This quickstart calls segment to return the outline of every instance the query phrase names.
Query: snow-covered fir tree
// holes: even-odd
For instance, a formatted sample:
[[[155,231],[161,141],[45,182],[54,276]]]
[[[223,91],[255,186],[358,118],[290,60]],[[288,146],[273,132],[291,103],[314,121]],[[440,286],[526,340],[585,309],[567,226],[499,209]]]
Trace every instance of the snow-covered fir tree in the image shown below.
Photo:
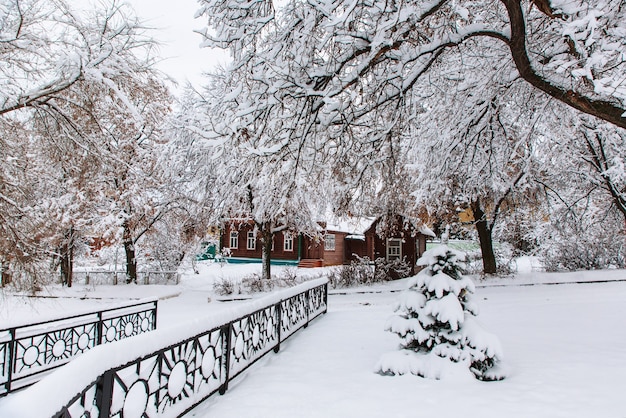
[[[502,353],[500,342],[496,336],[484,330],[475,318],[478,309],[472,299],[475,287],[471,279],[462,275],[463,255],[445,245],[441,245],[424,253],[417,263],[425,267],[419,274],[409,280],[408,288],[401,296],[396,308],[398,314],[391,318],[386,325],[386,330],[398,334],[401,339],[401,350],[383,355],[376,368],[380,374],[390,375],[411,373],[423,377],[439,379],[443,377],[451,370],[450,365],[455,363],[466,370],[470,370],[477,379],[489,381],[500,380],[506,376],[500,364]]]

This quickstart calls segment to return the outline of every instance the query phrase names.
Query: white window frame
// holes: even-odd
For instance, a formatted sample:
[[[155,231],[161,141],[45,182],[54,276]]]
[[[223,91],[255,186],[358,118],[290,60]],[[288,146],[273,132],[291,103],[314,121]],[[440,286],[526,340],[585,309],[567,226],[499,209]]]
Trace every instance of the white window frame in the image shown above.
[[[294,241],[293,236],[291,233],[285,233],[284,236],[284,251],[288,252],[292,252],[293,250],[294,243],[292,242]]]
[[[250,250],[256,250],[256,235],[254,231],[249,231],[247,234],[247,249]]]
[[[402,260],[402,238],[387,238],[386,252],[386,256],[387,261],[392,261],[397,259]]]
[[[234,249],[238,249],[238,241],[239,233],[236,231],[231,231],[230,234],[230,240],[229,244],[230,244],[229,248]]]
[[[324,238],[324,247],[325,251],[335,251],[336,249],[336,235],[334,234],[326,234]]]

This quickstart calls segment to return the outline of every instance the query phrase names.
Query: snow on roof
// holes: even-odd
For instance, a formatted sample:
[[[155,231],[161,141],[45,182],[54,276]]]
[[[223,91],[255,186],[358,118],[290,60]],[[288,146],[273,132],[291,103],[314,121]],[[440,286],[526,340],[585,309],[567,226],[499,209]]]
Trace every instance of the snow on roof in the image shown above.
[[[370,228],[377,218],[373,217],[350,217],[348,218],[336,219],[327,223],[326,230],[331,231],[347,233],[351,235],[362,235]]]
[[[363,235],[373,224],[378,218],[374,217],[349,217],[347,218],[336,219],[327,223],[326,228],[327,231],[341,232],[349,234],[348,239],[362,239]],[[435,238],[436,234],[426,225],[422,224],[418,229],[421,234]]]
[[[350,234],[345,237],[346,240],[356,240],[365,241],[365,235],[361,234]]]
[[[436,238],[436,234],[427,226],[423,224],[419,227],[419,232],[424,235],[426,236],[430,236],[431,237]]]

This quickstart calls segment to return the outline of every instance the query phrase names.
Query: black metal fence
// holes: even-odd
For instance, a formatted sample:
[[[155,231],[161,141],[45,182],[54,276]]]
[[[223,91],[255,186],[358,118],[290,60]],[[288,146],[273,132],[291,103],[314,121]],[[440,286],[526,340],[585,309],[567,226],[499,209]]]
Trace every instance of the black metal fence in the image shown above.
[[[157,309],[158,300],[153,300],[100,311],[4,329],[0,329],[0,397],[12,391],[23,388],[36,382],[48,372],[70,361],[73,357],[101,344],[119,340],[156,329]]]
[[[299,329],[307,327],[310,321],[327,311],[327,282],[312,287],[298,294],[271,304],[223,325],[206,331],[173,345],[161,349],[116,368],[106,371],[67,404],[54,418],[85,417],[140,417],[147,418],[163,416],[169,417],[180,416],[189,411],[201,402],[217,392],[222,394],[228,389],[228,382],[273,349],[277,353],[281,343]]]

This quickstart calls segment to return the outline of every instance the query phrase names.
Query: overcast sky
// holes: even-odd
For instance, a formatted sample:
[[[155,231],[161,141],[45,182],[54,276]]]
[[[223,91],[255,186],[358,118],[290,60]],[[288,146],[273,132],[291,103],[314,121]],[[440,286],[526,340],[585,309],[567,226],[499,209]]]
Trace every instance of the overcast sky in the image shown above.
[[[207,24],[202,18],[194,19],[194,15],[199,7],[197,0],[125,0],[133,6],[137,14],[148,26],[158,28],[151,35],[162,44],[160,51],[164,60],[159,64],[159,68],[170,75],[183,85],[187,80],[197,87],[202,83],[202,71],[209,70],[219,64],[225,64],[227,55],[221,52],[199,47],[202,40],[201,36],[193,31],[203,27]]]

